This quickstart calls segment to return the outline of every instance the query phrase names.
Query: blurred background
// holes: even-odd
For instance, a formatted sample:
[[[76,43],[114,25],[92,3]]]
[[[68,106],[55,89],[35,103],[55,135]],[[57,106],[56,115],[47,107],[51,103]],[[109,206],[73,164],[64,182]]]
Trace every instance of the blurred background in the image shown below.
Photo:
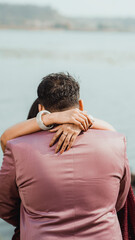
[[[135,170],[135,106],[134,108],[135,100],[135,0],[68,0],[18,0],[10,0],[0,1],[0,114],[0,136],[5,129],[14,124],[27,118],[27,114],[31,105],[35,99],[37,86],[43,77],[48,74],[54,72],[67,71],[73,75],[79,82],[81,86],[81,97],[84,101],[85,108],[89,113],[98,118],[106,120],[110,123],[120,132],[125,134],[128,142],[127,147],[131,170],[134,174]],[[2,221],[0,221],[0,240],[10,240],[14,229]],[[2,162],[2,150],[0,153],[0,166]]]

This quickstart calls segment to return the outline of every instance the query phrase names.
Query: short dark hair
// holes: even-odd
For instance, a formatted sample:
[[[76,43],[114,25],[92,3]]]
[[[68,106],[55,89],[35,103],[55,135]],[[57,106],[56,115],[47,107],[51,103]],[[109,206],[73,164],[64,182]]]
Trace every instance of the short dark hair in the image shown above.
[[[37,92],[38,94],[39,102],[44,106],[46,110],[53,111],[61,111],[75,106],[79,104],[78,103],[80,95],[80,87],[78,82],[68,73],[52,73],[43,78],[41,83],[39,84]]]

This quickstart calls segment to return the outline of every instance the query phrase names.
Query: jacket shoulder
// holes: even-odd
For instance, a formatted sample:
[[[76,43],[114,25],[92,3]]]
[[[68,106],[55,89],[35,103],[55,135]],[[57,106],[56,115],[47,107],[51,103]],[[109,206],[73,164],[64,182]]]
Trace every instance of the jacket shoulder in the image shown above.
[[[94,136],[98,138],[101,138],[99,137],[104,138],[123,138],[121,139],[125,138],[125,135],[121,133],[115,131],[103,130],[90,129],[88,132],[89,135]]]
[[[19,137],[16,138],[8,141],[7,144],[7,146],[12,146],[10,147],[15,146],[25,143],[27,143],[31,142],[29,143],[35,142],[35,140],[37,141],[39,139],[45,138],[49,136],[50,133],[49,132],[41,131],[39,132],[34,133]]]

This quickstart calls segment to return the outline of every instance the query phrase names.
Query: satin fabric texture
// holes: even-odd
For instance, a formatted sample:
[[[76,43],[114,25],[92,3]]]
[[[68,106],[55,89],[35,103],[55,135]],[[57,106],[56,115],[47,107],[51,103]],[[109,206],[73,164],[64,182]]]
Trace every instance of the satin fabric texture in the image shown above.
[[[124,136],[116,132],[95,130],[89,130],[78,137],[75,144],[72,149],[61,154],[54,154],[55,146],[50,149],[49,143],[54,134],[47,132],[39,132],[12,140],[8,142],[3,161],[2,167],[0,173],[0,217],[14,226],[20,228],[20,240],[58,240],[62,239],[79,240],[122,240],[122,236],[119,223],[117,216],[117,212],[124,206],[129,190],[130,182],[130,173],[128,160],[126,154],[126,142]]]

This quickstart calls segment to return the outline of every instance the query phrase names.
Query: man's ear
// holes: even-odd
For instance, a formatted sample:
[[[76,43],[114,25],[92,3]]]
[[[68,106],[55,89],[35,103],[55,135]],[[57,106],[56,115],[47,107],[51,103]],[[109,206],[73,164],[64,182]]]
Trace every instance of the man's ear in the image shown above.
[[[79,103],[79,110],[84,111],[84,107],[83,102],[80,98]]]
[[[44,106],[40,104],[38,104],[38,108],[39,112],[43,110],[45,110]]]

